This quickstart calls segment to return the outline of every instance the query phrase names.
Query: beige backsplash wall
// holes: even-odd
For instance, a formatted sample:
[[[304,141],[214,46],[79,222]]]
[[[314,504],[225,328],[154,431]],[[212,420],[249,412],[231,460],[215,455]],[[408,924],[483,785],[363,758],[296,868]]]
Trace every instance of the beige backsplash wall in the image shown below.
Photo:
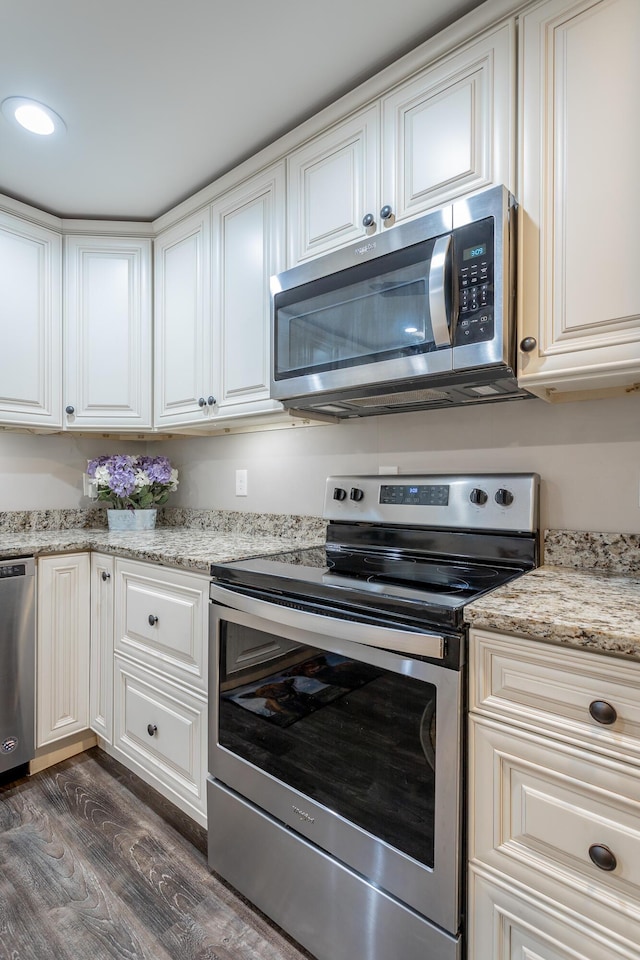
[[[177,440],[168,449],[181,470],[181,488],[172,502],[183,505],[318,515],[322,509],[325,477],[331,473],[378,472],[378,466],[398,466],[401,472],[536,471],[542,476],[542,522],[545,527],[640,533],[640,396],[635,396],[552,406],[538,400],[517,401],[467,408],[370,418],[328,426],[225,437],[213,440]],[[248,469],[248,496],[240,498],[234,495],[236,468]]]
[[[170,501],[172,505],[282,513],[321,514],[326,475],[331,473],[378,472],[379,466],[398,466],[401,472],[536,471],[542,476],[542,521],[543,527],[640,533],[640,395],[621,398],[551,406],[537,400],[366,419],[328,426],[288,428],[284,430],[146,444],[76,438],[72,436],[31,436],[0,432],[0,510],[75,507],[88,503],[82,496],[81,473],[87,459],[108,451],[166,453],[180,470],[180,488]],[[235,497],[235,470],[248,469],[248,497]]]

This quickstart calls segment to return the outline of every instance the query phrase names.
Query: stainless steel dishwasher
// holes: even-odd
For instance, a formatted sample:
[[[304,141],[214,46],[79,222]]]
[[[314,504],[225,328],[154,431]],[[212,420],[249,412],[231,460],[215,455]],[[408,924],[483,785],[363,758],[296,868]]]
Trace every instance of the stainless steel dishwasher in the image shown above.
[[[7,772],[25,764],[35,756],[35,564],[34,558],[19,558],[0,561],[0,775],[5,781]]]

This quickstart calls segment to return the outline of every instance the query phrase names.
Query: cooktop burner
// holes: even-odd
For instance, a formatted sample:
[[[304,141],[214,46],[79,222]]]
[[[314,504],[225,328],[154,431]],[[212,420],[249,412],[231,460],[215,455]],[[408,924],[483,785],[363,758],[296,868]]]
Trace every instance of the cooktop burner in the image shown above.
[[[464,605],[537,566],[538,532],[534,503],[538,479],[533,475],[478,476],[470,477],[407,477],[391,479],[374,477],[328,478],[325,515],[329,520],[326,545],[211,567],[214,582],[233,591],[310,611],[374,622],[389,619],[415,627],[433,625],[459,630],[464,626]],[[425,519],[450,522],[450,526],[427,526]],[[437,497],[428,496],[432,486],[439,492]]]

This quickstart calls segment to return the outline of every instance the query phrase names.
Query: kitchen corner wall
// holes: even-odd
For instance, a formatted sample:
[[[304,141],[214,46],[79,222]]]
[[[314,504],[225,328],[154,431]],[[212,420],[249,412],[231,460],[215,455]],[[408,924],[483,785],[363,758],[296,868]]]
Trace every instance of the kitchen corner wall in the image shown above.
[[[640,395],[620,398],[552,406],[536,399],[438,411],[370,418],[333,425],[288,427],[284,429],[219,437],[183,439],[149,444],[62,436],[31,436],[0,432],[0,510],[76,507],[89,503],[82,495],[81,475],[88,458],[109,452],[166,453],[180,472],[180,488],[170,501],[171,505],[264,512],[321,515],[325,477],[332,473],[377,473],[379,466],[398,466],[401,472],[456,472],[537,471],[542,477],[542,525],[546,528],[640,533]],[[248,470],[248,497],[235,497],[235,470]]]

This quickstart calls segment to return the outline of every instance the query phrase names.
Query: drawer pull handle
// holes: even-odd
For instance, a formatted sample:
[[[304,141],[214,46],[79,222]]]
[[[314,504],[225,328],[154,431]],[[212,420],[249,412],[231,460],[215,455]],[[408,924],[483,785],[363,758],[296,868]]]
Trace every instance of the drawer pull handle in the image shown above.
[[[610,725],[616,722],[617,718],[617,713],[614,707],[606,701],[600,700],[594,700],[589,706],[589,712],[592,718],[597,722],[604,725]]]
[[[600,844],[594,844],[589,847],[589,856],[593,863],[599,868],[609,872],[615,870],[617,866],[617,860],[614,854],[607,846]]]
[[[151,626],[154,626],[158,621],[158,617],[150,614],[148,617],[148,621]]]
[[[149,736],[154,736],[157,731],[157,725],[153,724],[148,724],[147,729]]]

